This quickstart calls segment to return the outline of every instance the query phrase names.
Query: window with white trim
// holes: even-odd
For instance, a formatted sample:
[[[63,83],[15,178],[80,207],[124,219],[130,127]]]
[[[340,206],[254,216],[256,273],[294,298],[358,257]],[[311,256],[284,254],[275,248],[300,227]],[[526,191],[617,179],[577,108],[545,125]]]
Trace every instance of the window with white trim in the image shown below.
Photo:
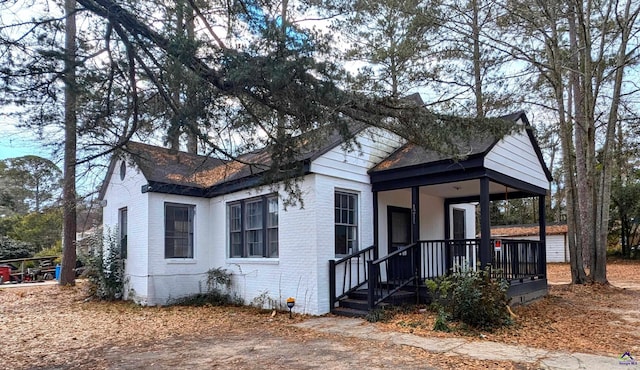
[[[165,258],[193,258],[194,254],[194,224],[195,206],[191,205],[171,203],[165,203]]]
[[[227,215],[229,235],[229,256],[233,258],[278,258],[278,199],[277,195],[268,195],[229,203],[227,207]]]
[[[354,252],[358,251],[358,194],[340,191],[335,191],[335,253],[336,257],[344,256]]]

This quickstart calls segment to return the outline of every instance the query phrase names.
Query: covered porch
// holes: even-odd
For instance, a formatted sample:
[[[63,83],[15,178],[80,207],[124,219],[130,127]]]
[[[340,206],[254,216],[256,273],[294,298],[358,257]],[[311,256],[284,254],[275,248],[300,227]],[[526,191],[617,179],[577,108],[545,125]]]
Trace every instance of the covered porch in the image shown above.
[[[522,130],[501,140],[481,139],[471,145],[470,153],[465,160],[453,161],[409,143],[370,170],[373,202],[374,245],[337,260],[329,261],[330,291],[331,310],[338,306],[348,306],[355,300],[359,300],[357,308],[371,310],[382,302],[392,302],[400,291],[416,293],[409,299],[425,298],[424,280],[462,271],[489,268],[496,278],[501,277],[510,283],[508,294],[514,303],[522,303],[544,295],[547,291],[545,245],[545,205],[547,191],[551,177],[524,114],[508,116],[522,126]],[[537,199],[537,212],[540,234],[538,240],[495,239],[491,237],[491,201],[526,197]],[[353,297],[356,292],[360,294],[359,298]],[[366,291],[366,307],[363,301]]]

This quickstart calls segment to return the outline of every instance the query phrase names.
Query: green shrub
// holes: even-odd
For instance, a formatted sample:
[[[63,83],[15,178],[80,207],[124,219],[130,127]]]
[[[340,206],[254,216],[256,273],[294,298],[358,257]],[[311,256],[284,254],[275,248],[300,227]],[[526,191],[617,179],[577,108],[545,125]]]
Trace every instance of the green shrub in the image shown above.
[[[90,284],[89,294],[94,297],[103,300],[115,300],[122,299],[123,295],[125,282],[124,277],[124,262],[120,254],[119,239],[117,231],[112,232],[100,230],[86,238],[89,249],[87,255],[81,258],[86,264],[85,274]]]
[[[15,240],[9,237],[5,236],[0,236],[0,260],[8,259],[12,259],[25,258],[33,256],[35,249],[32,244],[26,242]]]
[[[448,314],[441,307],[438,311],[434,325],[433,330],[435,331],[448,332],[452,331],[448,324],[448,318],[449,320]]]
[[[60,240],[58,240],[50,247],[43,249],[35,254],[34,257],[40,257],[57,256],[57,258],[53,261],[56,265],[61,263],[62,255],[62,244]]]
[[[231,292],[231,274],[228,270],[221,268],[207,270],[207,278],[206,282],[207,288],[206,292],[173,299],[170,300],[169,305],[190,306],[202,306],[206,305],[219,306],[225,306],[230,305],[239,306],[243,304],[242,299],[235,294]]]
[[[475,328],[483,330],[490,330],[512,324],[511,317],[507,309],[508,301],[507,295],[508,283],[503,280],[493,280],[489,268],[485,270],[467,271],[454,274],[441,278],[434,283],[426,283],[432,293],[436,308],[441,308],[452,318]]]
[[[392,310],[385,307],[377,307],[369,311],[365,317],[367,321],[372,323],[379,322],[386,322],[390,320],[394,317],[394,313]]]

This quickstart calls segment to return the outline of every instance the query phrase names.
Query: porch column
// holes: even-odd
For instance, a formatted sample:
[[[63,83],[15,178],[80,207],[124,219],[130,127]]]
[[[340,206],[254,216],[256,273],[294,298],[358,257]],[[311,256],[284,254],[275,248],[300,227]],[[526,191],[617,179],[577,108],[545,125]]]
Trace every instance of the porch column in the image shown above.
[[[450,211],[451,203],[449,199],[445,199],[444,204],[444,239],[447,240],[451,239],[451,228]]]
[[[480,261],[482,269],[491,264],[491,253],[490,208],[489,183],[489,177],[484,177],[480,179],[480,227],[481,231],[480,250]]]
[[[412,218],[411,216],[412,224],[412,234],[411,238],[412,243],[417,243],[420,239],[420,220],[419,191],[419,187],[413,186],[411,193],[411,208]],[[419,271],[421,270],[421,248],[419,247],[413,250],[412,262],[412,269],[417,282],[421,280]]]
[[[374,190],[373,195],[373,233],[374,233],[373,237],[373,241],[375,248],[376,252],[376,256],[377,256],[377,252],[379,245],[379,215],[378,192]]]
[[[412,225],[412,231],[411,242],[414,243],[420,240],[420,224],[419,217],[420,213],[419,200],[419,187],[412,187],[411,199]]]
[[[539,236],[541,244],[540,258],[539,263],[539,270],[546,278],[547,274],[546,267],[547,269],[546,258],[546,206],[545,195],[541,195],[538,197],[539,217]]]

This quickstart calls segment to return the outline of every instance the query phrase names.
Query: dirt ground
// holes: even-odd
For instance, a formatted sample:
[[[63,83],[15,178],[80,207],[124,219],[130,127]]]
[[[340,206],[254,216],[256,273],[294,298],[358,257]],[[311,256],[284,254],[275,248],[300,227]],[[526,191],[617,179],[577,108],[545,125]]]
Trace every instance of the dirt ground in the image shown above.
[[[273,313],[245,307],[140,307],[124,302],[96,302],[87,300],[81,284],[72,288],[53,286],[31,286],[0,289],[0,355],[3,367],[18,369],[77,369],[94,368],[125,369],[150,368],[285,369],[417,368],[424,369],[528,369],[528,365],[506,362],[484,361],[430,353],[411,347],[388,344],[381,342],[333,336],[290,326],[310,318],[295,314],[291,320],[286,313]],[[433,314],[416,310],[398,315],[388,322],[375,324],[390,332],[407,332],[428,337],[460,337],[470,340],[488,340],[548,349],[618,356],[625,351],[640,353],[640,333],[637,329],[640,317],[640,262],[611,262],[608,267],[608,276],[614,287],[551,285],[549,296],[532,304],[514,309],[517,317],[513,326],[494,333],[481,333],[466,331],[443,333],[432,331]],[[549,277],[552,284],[569,282],[569,268],[566,264],[549,265]]]

